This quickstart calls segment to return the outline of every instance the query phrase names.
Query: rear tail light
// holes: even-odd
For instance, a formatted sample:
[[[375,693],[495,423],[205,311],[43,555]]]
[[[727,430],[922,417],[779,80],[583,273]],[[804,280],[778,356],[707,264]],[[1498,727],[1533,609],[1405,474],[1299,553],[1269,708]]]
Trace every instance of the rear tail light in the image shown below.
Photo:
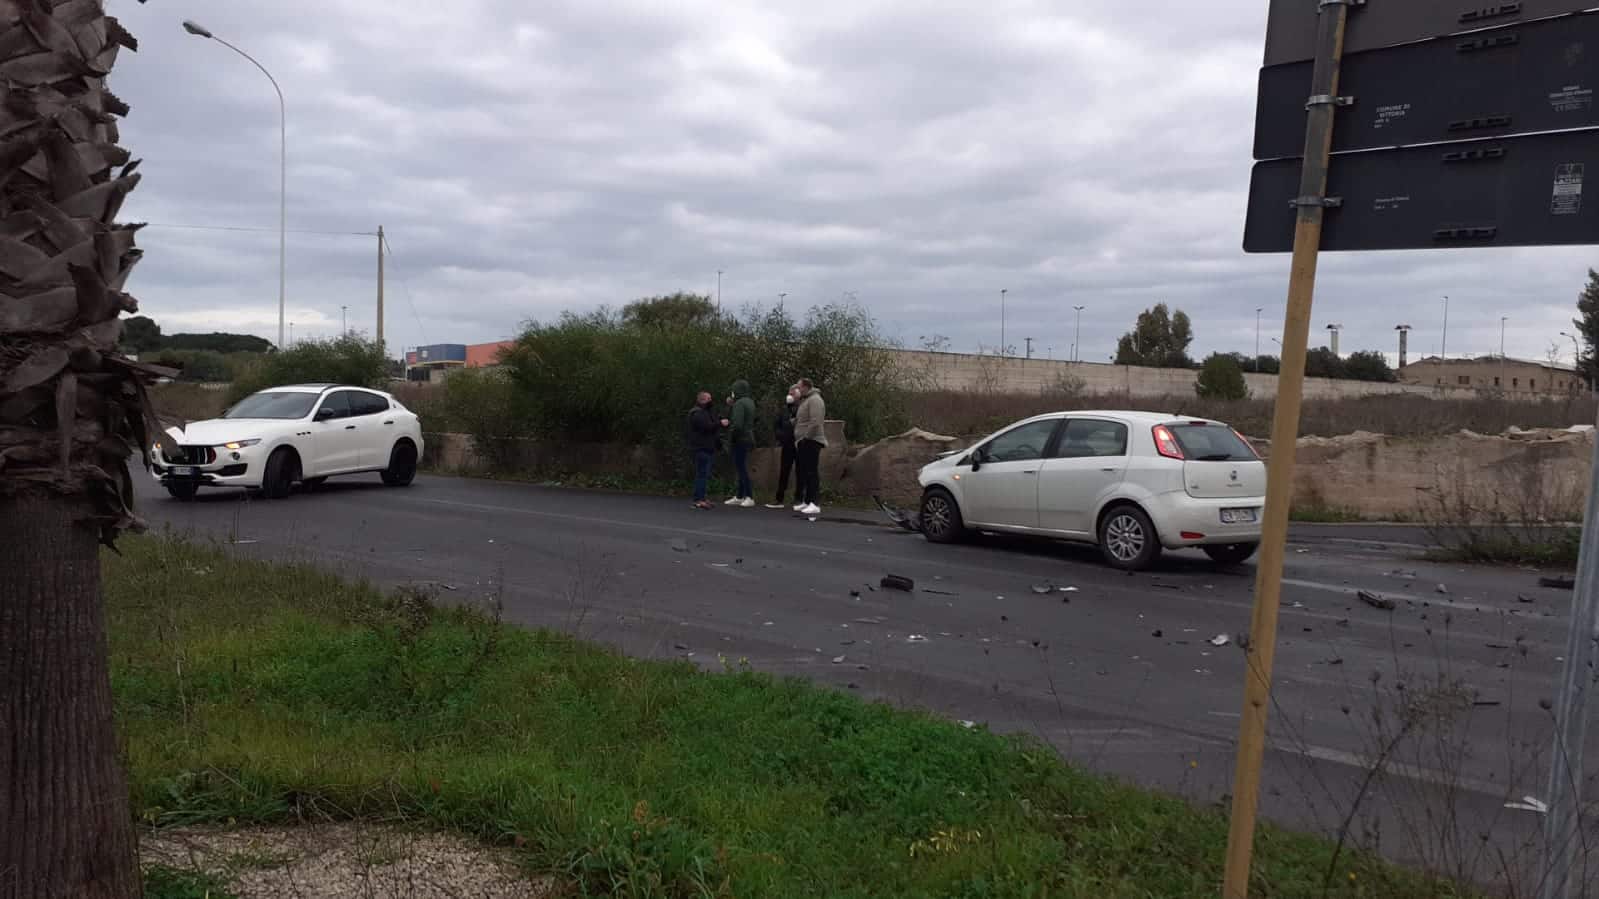
[[[1164,425],[1157,425],[1152,430],[1153,436],[1157,451],[1162,456],[1183,461],[1185,457],[1181,447],[1168,427]]]

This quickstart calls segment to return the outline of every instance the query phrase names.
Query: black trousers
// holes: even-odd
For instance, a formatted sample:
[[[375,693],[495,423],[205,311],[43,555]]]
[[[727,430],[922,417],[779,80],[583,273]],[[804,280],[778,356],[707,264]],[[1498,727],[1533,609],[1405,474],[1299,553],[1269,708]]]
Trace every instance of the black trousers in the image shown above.
[[[782,505],[786,496],[791,473],[795,468],[797,451],[795,446],[791,444],[783,444],[781,448],[780,468],[778,486],[775,501],[777,505]],[[801,492],[800,484],[796,479],[796,494]]]
[[[800,440],[797,445],[797,454],[796,465],[800,503],[819,503],[820,493],[820,481],[819,466],[822,444],[811,440]]]

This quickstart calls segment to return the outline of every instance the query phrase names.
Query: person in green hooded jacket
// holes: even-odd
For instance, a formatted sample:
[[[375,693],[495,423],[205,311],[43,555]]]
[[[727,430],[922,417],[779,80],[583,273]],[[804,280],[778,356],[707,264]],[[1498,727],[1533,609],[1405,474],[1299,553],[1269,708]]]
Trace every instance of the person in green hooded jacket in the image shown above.
[[[755,441],[754,430],[757,412],[748,381],[740,378],[732,386],[730,401],[729,427],[732,456],[737,474],[737,493],[725,503],[749,508],[754,506],[753,489],[748,467],[749,457]]]

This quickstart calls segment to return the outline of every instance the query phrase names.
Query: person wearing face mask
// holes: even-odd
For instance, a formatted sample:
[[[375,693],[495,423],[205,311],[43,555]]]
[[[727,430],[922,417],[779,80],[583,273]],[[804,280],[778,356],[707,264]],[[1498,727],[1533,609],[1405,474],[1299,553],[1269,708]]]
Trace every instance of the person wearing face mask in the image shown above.
[[[713,411],[713,398],[709,391],[701,391],[697,396],[694,408],[687,414],[687,442],[692,458],[695,472],[693,491],[694,507],[708,511],[712,506],[706,498],[712,462],[720,445],[720,432],[731,423],[726,419],[719,419]]]
[[[798,386],[789,388],[785,401],[785,405],[777,411],[774,427],[781,452],[779,478],[775,501],[766,506],[770,509],[782,509],[785,504],[785,497],[791,473],[795,469],[796,457],[795,428],[794,421],[797,408]]]

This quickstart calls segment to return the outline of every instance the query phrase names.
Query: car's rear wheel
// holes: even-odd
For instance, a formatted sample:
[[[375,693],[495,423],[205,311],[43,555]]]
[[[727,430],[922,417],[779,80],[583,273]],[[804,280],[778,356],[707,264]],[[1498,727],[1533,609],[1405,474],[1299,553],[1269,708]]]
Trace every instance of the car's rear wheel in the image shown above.
[[[391,487],[401,487],[410,485],[414,480],[417,468],[417,454],[415,446],[408,440],[402,440],[393,447],[388,467],[380,473],[384,484]]]
[[[1105,558],[1114,567],[1125,570],[1142,570],[1151,567],[1162,551],[1157,533],[1147,514],[1136,506],[1124,505],[1112,508],[1102,516],[1098,534],[1100,547]]]
[[[957,502],[949,492],[941,488],[931,488],[924,494],[920,511],[920,525],[925,538],[931,542],[945,544],[958,542],[966,538],[968,534]]]
[[[261,491],[264,497],[271,499],[285,499],[290,493],[294,482],[300,479],[301,473],[300,461],[295,453],[287,448],[278,448],[268,459],[264,470]]]
[[[178,500],[186,502],[193,500],[197,493],[199,485],[195,482],[181,481],[173,481],[164,485],[169,495]]]
[[[1258,541],[1241,543],[1214,545],[1208,545],[1201,547],[1202,551],[1215,562],[1221,565],[1237,565],[1249,559],[1257,550],[1259,546]]]

